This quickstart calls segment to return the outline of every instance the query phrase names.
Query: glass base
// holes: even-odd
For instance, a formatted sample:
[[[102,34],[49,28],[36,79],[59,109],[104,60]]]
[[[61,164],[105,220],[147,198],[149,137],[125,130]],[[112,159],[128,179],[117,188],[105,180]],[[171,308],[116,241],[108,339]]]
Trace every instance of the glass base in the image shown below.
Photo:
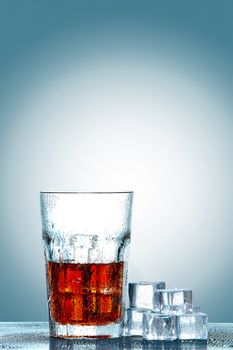
[[[66,325],[51,321],[50,322],[50,334],[52,337],[69,338],[117,338],[122,336],[122,325],[119,323],[111,323],[107,325],[95,326],[88,326],[74,325],[68,324]]]

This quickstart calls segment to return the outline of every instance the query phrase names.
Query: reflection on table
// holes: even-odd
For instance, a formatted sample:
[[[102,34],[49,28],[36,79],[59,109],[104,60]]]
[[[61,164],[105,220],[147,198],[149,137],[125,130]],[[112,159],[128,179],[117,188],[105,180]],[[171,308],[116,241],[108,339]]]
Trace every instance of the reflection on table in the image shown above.
[[[131,338],[107,339],[89,340],[85,339],[81,340],[68,339],[54,338],[50,337],[50,350],[113,350],[120,350],[153,349],[161,349],[167,350],[171,349],[192,350],[207,350],[207,342],[203,341],[195,342],[186,342],[172,341],[168,342],[162,341],[150,342],[146,341],[141,338]]]

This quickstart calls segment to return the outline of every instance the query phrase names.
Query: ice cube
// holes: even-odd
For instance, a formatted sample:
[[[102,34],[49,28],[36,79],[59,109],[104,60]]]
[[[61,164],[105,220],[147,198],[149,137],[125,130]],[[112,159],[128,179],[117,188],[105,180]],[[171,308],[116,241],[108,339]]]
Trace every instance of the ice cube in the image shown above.
[[[164,305],[166,306],[161,307],[161,313],[165,315],[177,315],[175,316],[182,314],[193,311],[188,307],[188,309],[185,304],[184,305],[174,306]]]
[[[200,313],[201,311],[199,306],[196,306],[192,305],[190,311],[190,312],[195,313]]]
[[[132,308],[139,308],[151,310],[154,309],[158,309],[159,306],[157,304],[157,299],[155,299],[155,291],[159,289],[164,289],[165,287],[165,282],[161,281],[162,282],[149,282],[139,281],[141,282],[133,283],[129,283],[129,306]]]
[[[152,311],[148,311],[143,313],[143,337],[147,340],[174,340],[177,338],[176,327],[176,316],[172,315],[166,315],[160,314]]]
[[[207,314],[198,312],[200,313],[189,313],[177,316],[177,328],[178,338],[182,340],[200,339],[205,340],[207,339],[207,321],[208,317]]]
[[[143,326],[142,322],[143,316],[143,311],[142,309],[128,308],[125,310],[124,323],[124,335],[127,336],[142,336],[143,334]]]
[[[172,289],[174,290],[169,290],[169,305],[173,306],[177,306],[185,304],[192,305],[192,290],[188,289]]]
[[[164,289],[166,290],[161,290],[155,291],[154,299],[156,300],[155,304],[160,305],[160,309],[161,313],[166,314],[175,314],[173,315],[181,314],[187,312],[191,310],[192,304],[192,290],[188,289]]]

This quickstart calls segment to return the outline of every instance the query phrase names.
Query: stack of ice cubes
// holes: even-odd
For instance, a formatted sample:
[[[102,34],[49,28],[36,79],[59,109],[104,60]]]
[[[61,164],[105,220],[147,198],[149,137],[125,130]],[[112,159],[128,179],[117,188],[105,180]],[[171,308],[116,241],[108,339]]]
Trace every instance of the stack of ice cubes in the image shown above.
[[[158,282],[145,282],[129,283],[129,308],[126,309],[124,323],[124,336],[142,336],[147,340],[173,340],[177,339],[184,340],[207,340],[207,314],[200,312],[200,308],[192,305],[192,289],[167,289],[164,281]]]

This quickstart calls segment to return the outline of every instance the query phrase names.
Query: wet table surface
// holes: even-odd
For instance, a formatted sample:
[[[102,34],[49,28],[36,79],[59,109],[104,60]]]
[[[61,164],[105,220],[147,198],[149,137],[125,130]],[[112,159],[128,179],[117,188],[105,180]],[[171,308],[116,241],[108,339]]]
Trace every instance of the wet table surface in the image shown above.
[[[116,339],[102,340],[77,340],[53,338],[49,337],[48,322],[7,322],[5,323],[0,323],[0,349],[21,349],[54,350],[58,349],[73,350],[101,350],[154,349],[181,349],[192,350],[196,349],[211,350],[211,349],[216,350],[219,348],[232,349],[233,345],[233,323],[217,323],[208,325],[208,342],[203,341],[195,342],[196,341],[182,342],[175,341],[167,342],[160,342],[156,341],[152,342],[148,342],[140,338],[129,337]]]

